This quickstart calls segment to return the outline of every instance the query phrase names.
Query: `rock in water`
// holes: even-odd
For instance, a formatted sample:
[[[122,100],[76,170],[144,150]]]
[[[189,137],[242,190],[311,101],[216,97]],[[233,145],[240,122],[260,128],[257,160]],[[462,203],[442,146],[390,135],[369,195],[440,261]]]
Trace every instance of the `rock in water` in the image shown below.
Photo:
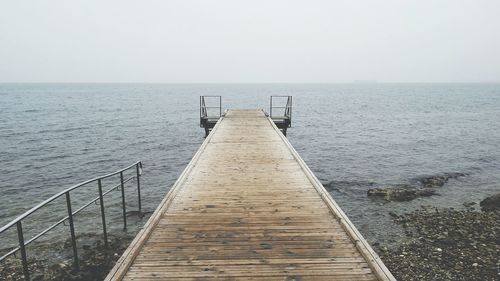
[[[420,181],[424,187],[429,188],[441,187],[447,182],[449,178],[443,175],[437,175],[433,176],[427,177],[421,179]]]
[[[442,174],[436,175],[422,177],[417,180],[422,184],[423,187],[428,188],[432,188],[441,187],[450,179],[455,179],[457,178],[466,176],[466,174],[462,173],[446,173]]]
[[[495,194],[495,195],[488,197],[480,202],[481,209],[484,211],[500,210],[500,193]]]
[[[436,193],[430,189],[423,189],[414,187],[410,185],[397,185],[393,186],[384,188],[377,188],[369,189],[367,195],[371,196],[384,198],[385,200],[392,201],[410,201],[418,197],[423,196],[430,196]]]

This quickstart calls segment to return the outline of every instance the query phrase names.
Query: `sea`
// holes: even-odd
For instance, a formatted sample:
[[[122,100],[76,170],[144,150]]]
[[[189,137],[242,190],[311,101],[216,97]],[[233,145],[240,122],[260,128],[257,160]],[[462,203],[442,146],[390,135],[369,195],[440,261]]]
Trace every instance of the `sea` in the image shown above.
[[[221,95],[223,108],[261,108],[269,112],[270,95],[293,95],[292,126],[287,133],[287,138],[351,220],[368,241],[391,244],[401,238],[402,228],[395,224],[390,214],[402,214],[425,206],[461,208],[468,203],[478,203],[487,196],[500,192],[500,84],[396,84],[374,83],[318,84],[70,84],[0,84],[0,227],[49,197],[80,182],[121,169],[137,161],[142,161],[141,193],[143,217],[137,216],[138,205],[137,186],[134,180],[125,184],[128,232],[133,233],[141,227],[169,190],[204,140],[204,130],[199,127],[199,102],[202,95]],[[436,188],[436,195],[403,202],[392,202],[367,196],[367,190],[373,188],[415,183],[420,179],[446,173],[459,173],[465,175],[449,179],[442,187]],[[23,220],[26,241],[67,214],[65,198],[61,197]],[[103,233],[99,201],[75,216],[76,234]],[[110,232],[124,231],[120,189],[105,195],[106,222]],[[74,210],[96,197],[97,185],[93,183],[71,193]],[[65,222],[40,239],[69,239],[69,230]],[[0,248],[16,246],[15,228],[0,234]],[[104,188],[113,188],[119,181],[118,177],[104,183]]]

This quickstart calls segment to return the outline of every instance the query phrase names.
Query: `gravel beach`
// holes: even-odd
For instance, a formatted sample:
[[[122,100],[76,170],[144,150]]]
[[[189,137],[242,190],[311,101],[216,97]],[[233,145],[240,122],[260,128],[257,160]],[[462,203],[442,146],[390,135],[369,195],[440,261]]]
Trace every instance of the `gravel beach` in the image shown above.
[[[436,208],[424,207],[414,212],[400,215],[391,213],[395,221],[404,228],[406,236],[400,244],[393,248],[379,246],[377,250],[381,258],[397,280],[468,280],[500,280],[500,211],[494,210],[485,212],[475,210],[472,204],[468,204],[466,208],[462,210],[447,208],[440,209]]]

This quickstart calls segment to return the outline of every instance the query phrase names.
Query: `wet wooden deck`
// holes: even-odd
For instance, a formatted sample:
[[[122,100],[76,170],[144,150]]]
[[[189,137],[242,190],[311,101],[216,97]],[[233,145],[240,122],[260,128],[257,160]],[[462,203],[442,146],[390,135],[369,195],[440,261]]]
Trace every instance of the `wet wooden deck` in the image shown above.
[[[109,274],[106,280],[320,280],[394,280],[391,274],[309,169],[287,140],[262,110],[229,110],[217,124],[164,200]]]

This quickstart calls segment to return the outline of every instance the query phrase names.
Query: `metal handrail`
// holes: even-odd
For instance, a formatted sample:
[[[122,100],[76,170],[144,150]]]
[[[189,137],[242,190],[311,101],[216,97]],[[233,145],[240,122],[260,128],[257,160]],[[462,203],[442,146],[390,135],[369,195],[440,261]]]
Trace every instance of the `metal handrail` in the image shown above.
[[[281,116],[279,117],[288,120],[289,127],[291,126],[292,112],[292,96],[281,95],[277,95],[275,96],[271,96],[270,99],[270,117],[273,118],[273,109],[285,109],[284,114],[285,115]],[[287,101],[285,106],[276,106],[272,103],[274,98],[287,98]]]
[[[200,127],[203,127],[203,121],[209,118],[220,118],[222,115],[222,100],[221,96],[213,95],[207,95],[205,96],[200,96]],[[218,98],[219,102],[219,106],[206,106],[205,98]],[[219,115],[217,116],[208,116],[208,112],[207,109],[212,109],[214,108],[218,108],[219,110]]]
[[[0,234],[1,234],[15,225],[17,228],[17,234],[19,242],[19,246],[11,250],[7,253],[0,257],[0,262],[19,251],[21,252],[21,257],[23,268],[23,273],[26,281],[30,281],[30,276],[28,268],[27,257],[25,247],[68,219],[70,228],[73,252],[74,264],[75,268],[79,269],[79,263],[77,251],[76,238],[73,222],[73,216],[77,214],[81,211],[99,200],[101,212],[101,218],[103,226],[103,232],[105,245],[107,248],[108,244],[103,196],[121,187],[124,230],[127,226],[125,201],[124,184],[134,179],[137,179],[138,199],[138,207],[139,215],[141,212],[140,178],[142,174],[142,162],[138,161],[115,172],[111,173],[88,180],[70,187],[50,197],[24,213],[4,226],[0,228]],[[22,221],[35,212],[63,195],[66,197],[68,215],[34,236],[25,242],[23,232]],[[78,188],[93,182],[97,182],[98,186],[99,196],[86,203],[75,211],[72,211],[71,204],[70,192]],[[121,182],[103,193],[102,189],[102,180],[119,174]],[[123,178],[123,173],[135,166],[136,174],[126,179]]]
[[[57,226],[69,219],[69,216],[66,216],[58,221],[54,224],[44,230],[27,241],[25,242],[25,246],[27,246]],[[92,204],[97,202],[98,199],[99,201],[99,197],[97,197],[93,200],[88,202],[78,209],[72,213],[73,216],[77,214]],[[19,246],[15,248],[4,255],[0,257],[0,262],[4,260],[4,259],[13,254],[19,250]],[[102,194],[104,195],[102,196],[106,195],[112,191],[117,189],[122,184],[119,184],[112,187],[112,188]],[[123,182],[125,183],[131,181],[131,180],[136,178],[136,176],[133,176],[128,178]]]

